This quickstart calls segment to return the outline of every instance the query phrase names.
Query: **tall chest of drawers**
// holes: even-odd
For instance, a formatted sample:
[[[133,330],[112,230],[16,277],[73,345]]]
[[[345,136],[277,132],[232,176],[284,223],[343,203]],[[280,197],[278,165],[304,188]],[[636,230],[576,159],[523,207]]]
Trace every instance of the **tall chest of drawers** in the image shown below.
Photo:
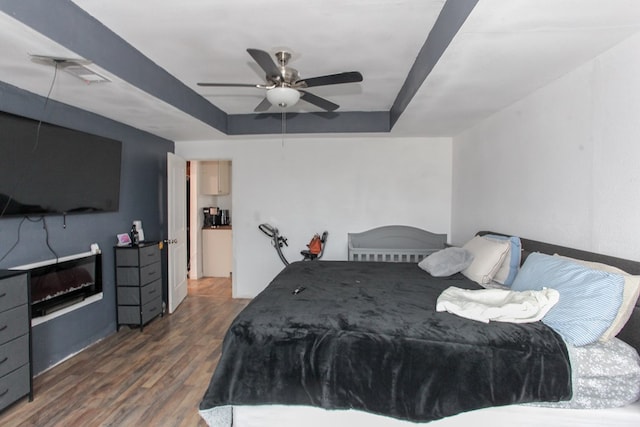
[[[160,258],[160,249],[157,242],[148,242],[135,246],[115,247],[116,283],[117,326],[126,325],[132,325],[139,326],[142,331],[143,326],[162,313],[162,276]]]
[[[31,338],[29,292],[29,274],[23,271],[12,271],[0,270],[0,411],[21,398],[28,395],[29,400],[33,400],[31,352]]]

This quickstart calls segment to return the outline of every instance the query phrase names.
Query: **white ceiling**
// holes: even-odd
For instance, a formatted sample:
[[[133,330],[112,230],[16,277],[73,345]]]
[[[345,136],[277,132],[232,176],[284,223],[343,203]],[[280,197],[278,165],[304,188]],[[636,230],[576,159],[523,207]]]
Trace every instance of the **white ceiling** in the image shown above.
[[[264,96],[263,90],[252,88],[210,88],[197,86],[196,82],[262,83],[265,76],[245,50],[253,47],[273,53],[283,47],[294,53],[289,65],[297,69],[303,78],[348,71],[361,71],[364,82],[313,88],[308,91],[341,105],[338,112],[389,112],[446,0],[342,0],[272,1],[250,0],[218,1],[208,0],[61,0],[63,13],[75,4],[99,21],[92,23],[96,29],[84,27],[76,37],[98,37],[101,23],[177,80],[176,91],[196,93],[228,115],[250,114]],[[480,0],[392,129],[391,135],[453,136],[575,68],[640,30],[640,3],[636,0]],[[88,66],[112,80],[108,83],[86,84],[62,71],[53,76],[56,68],[32,61],[29,54],[95,59],[74,51],[75,44],[64,46],[12,17],[3,4],[11,0],[0,0],[0,80],[43,96],[79,107],[172,140],[224,138],[225,134],[177,103],[164,101],[127,76],[120,77],[121,58],[114,54],[111,60]],[[320,111],[302,100],[290,112]],[[47,2],[50,14],[58,11]],[[106,42],[103,49],[111,49],[111,44]],[[154,74],[142,78],[152,80]]]

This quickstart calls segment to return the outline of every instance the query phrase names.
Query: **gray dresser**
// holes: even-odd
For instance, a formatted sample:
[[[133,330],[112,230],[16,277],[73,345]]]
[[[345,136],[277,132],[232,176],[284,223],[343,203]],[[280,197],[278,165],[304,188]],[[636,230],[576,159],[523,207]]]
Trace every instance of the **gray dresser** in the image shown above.
[[[29,292],[29,273],[21,271],[12,271],[0,270],[0,411],[21,398],[28,395],[30,401],[33,399],[31,352],[31,338]]]
[[[137,246],[115,247],[116,285],[117,324],[118,328],[122,325],[139,326],[142,332],[143,326],[157,316],[162,314],[162,275],[160,257],[160,250],[158,242],[146,242]]]

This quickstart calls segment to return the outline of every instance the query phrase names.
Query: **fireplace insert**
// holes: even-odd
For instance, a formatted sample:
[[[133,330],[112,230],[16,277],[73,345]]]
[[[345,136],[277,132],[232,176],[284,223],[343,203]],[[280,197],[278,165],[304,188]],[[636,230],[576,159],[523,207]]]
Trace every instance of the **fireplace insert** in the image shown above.
[[[44,316],[82,301],[91,296],[102,292],[102,275],[101,254],[96,254],[64,261],[30,269],[31,277],[31,304],[32,318]]]

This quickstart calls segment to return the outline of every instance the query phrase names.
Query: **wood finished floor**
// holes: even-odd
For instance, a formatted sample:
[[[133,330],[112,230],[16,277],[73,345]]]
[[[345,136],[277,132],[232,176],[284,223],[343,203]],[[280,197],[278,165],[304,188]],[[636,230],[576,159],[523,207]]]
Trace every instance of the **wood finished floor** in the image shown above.
[[[211,375],[219,357],[223,335],[236,314],[247,304],[248,300],[231,299],[230,279],[207,278],[189,282],[189,294],[174,314],[155,319],[141,331],[124,327],[115,333],[34,379],[34,401],[29,403],[27,397],[0,413],[0,426],[206,426],[197,413],[197,407],[208,385]]]

